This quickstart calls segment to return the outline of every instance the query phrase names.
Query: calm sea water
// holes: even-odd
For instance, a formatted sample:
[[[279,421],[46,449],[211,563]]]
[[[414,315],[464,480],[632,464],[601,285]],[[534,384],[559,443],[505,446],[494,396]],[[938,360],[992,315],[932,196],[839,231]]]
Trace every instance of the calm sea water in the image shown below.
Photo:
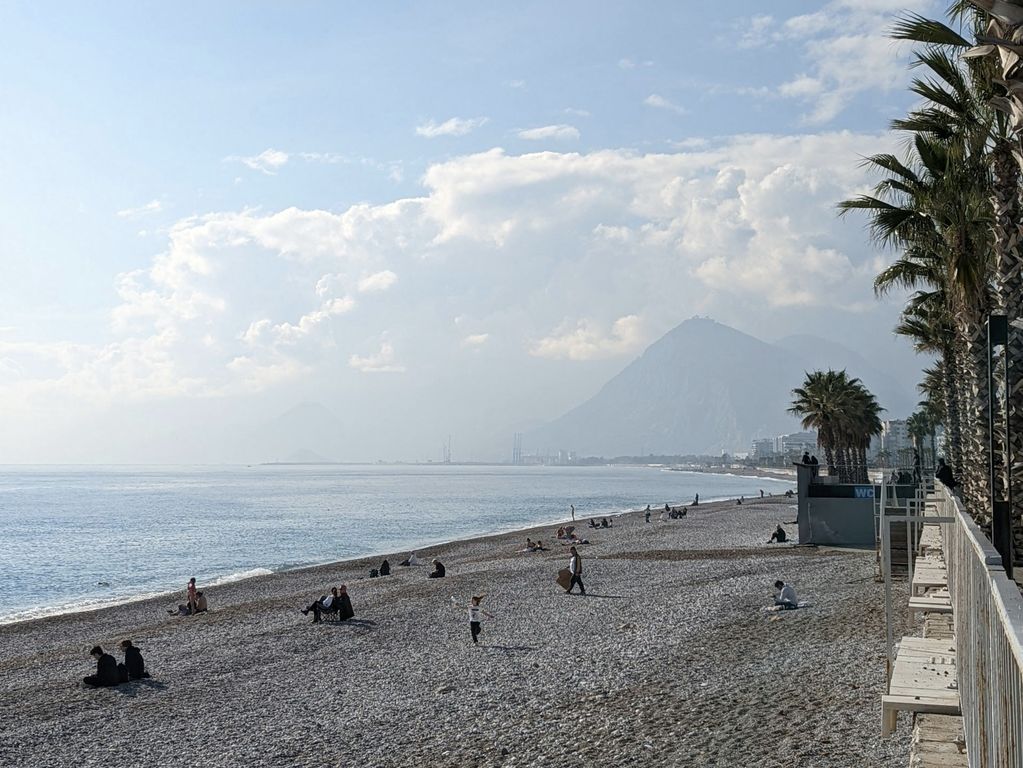
[[[108,604],[182,588],[189,575],[206,585],[279,570],[384,552],[406,550],[448,540],[566,519],[572,502],[579,516],[613,513],[640,506],[690,501],[696,492],[705,500],[784,491],[791,483],[765,479],[623,467],[550,468],[532,467],[251,466],[245,467],[0,467],[0,622]]]

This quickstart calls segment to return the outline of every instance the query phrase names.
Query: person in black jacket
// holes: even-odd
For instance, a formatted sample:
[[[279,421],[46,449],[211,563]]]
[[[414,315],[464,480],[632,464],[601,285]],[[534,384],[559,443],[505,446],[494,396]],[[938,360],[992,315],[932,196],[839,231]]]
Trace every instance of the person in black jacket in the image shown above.
[[[354,617],[354,611],[346,585],[342,584],[338,589],[339,610],[338,615],[339,619],[343,621]]]
[[[390,575],[390,567],[388,559],[384,559],[380,566],[379,570],[379,574],[381,577]]]
[[[441,578],[445,577],[446,571],[444,566],[439,560],[435,559],[432,562],[434,569],[428,576],[428,578]]]
[[[120,642],[120,646],[124,653],[124,664],[127,669],[130,680],[136,680],[151,677],[145,670],[144,660],[141,653],[133,644],[131,640],[126,639]]]
[[[953,490],[961,485],[958,481],[954,479],[952,468],[946,464],[943,458],[938,458],[938,466],[935,473],[936,479],[940,480],[949,490]]]
[[[90,655],[97,660],[97,674],[84,677],[83,682],[86,686],[99,687],[115,686],[121,683],[117,663],[113,656],[104,652],[102,648],[98,645],[91,648]]]

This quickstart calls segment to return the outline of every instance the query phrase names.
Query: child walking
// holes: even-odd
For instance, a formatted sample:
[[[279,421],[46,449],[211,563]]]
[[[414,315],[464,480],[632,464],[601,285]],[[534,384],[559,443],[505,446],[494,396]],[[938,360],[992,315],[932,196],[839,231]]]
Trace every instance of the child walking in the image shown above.
[[[481,632],[481,620],[483,616],[491,619],[495,617],[483,609],[480,604],[485,595],[472,596],[468,610],[471,636],[474,644],[478,644],[478,637]]]

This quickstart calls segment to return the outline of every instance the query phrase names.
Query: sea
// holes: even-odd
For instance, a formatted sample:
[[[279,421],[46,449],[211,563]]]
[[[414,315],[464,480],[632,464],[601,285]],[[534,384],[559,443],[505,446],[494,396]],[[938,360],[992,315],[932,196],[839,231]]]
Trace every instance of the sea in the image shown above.
[[[783,492],[794,484],[779,480],[629,466],[555,467],[429,465],[258,465],[250,466],[0,466],[0,623],[105,606],[182,590],[189,576],[207,586],[294,568],[383,553],[419,550],[441,542],[568,520],[572,503],[578,519],[670,503],[689,503],[698,492],[702,501]]]

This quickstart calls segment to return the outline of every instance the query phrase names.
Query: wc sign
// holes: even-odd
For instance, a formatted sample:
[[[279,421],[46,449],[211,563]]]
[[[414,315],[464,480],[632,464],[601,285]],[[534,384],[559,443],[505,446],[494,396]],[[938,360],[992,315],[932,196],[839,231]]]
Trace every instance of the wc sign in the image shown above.
[[[875,496],[875,489],[871,484],[866,486],[854,486],[854,498],[861,499],[873,499]]]

